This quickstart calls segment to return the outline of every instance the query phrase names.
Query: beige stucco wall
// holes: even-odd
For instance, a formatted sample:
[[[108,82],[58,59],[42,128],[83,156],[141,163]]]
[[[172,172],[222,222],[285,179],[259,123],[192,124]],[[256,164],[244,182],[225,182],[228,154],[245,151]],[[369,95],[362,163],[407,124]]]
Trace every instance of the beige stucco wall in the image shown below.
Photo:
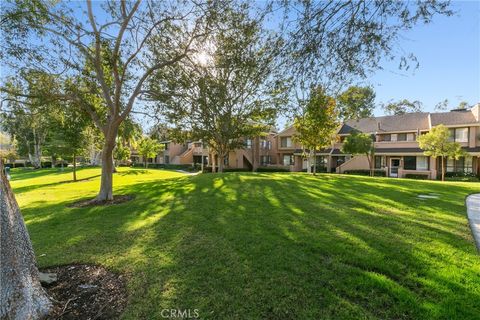
[[[336,169],[337,173],[342,173],[349,170],[369,170],[369,164],[367,156],[363,155],[356,155],[338,167]]]

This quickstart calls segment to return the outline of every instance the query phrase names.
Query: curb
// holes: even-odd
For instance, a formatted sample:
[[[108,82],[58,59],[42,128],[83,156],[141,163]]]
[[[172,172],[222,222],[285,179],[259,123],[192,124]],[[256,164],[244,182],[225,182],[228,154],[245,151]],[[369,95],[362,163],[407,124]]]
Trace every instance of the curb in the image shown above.
[[[466,203],[468,220],[478,250],[480,253],[480,193],[472,194],[467,197],[465,201]]]

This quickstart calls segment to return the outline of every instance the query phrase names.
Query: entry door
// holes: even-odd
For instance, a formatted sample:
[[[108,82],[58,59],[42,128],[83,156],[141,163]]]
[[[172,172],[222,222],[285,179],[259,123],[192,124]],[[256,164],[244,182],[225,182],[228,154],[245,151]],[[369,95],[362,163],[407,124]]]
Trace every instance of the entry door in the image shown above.
[[[390,161],[390,176],[393,177],[398,177],[398,169],[400,165],[400,159],[398,158],[391,158]]]

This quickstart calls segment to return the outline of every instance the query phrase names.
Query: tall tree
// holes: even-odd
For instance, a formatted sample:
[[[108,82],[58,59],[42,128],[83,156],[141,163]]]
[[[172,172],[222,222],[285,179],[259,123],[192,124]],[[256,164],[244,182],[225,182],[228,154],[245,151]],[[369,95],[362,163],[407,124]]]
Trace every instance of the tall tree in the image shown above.
[[[160,150],[161,151],[163,147],[157,140],[148,137],[144,137],[139,141],[137,145],[137,149],[140,155],[142,155],[142,156],[144,160],[144,165],[146,169],[148,166],[148,159],[156,157],[156,156]]]
[[[57,90],[58,85],[55,81],[54,77],[46,73],[32,70],[27,70],[29,71],[19,74],[16,80],[7,81],[5,85],[10,92],[2,99],[2,108],[1,113],[3,129],[12,136],[15,136],[18,142],[18,150],[20,155],[28,156],[28,157],[34,168],[40,168],[45,145],[49,136],[50,125],[52,116],[59,107],[58,101],[49,100],[51,90]],[[23,92],[22,96],[16,96],[11,92]]]
[[[3,171],[3,159],[0,159],[0,239],[1,246],[0,255],[0,277],[1,281],[0,294],[0,319],[40,319],[45,317],[48,313],[51,307],[51,303],[40,283],[39,279],[39,275],[32,246],[23,218],[8,181]]]
[[[78,156],[83,156],[87,154],[88,140],[88,128],[91,124],[88,118],[88,115],[84,113],[82,109],[77,106],[68,103],[63,106],[51,120],[51,136],[48,148],[51,153],[58,155],[63,159],[68,158],[72,159],[73,169],[73,181],[77,181],[76,168],[77,170],[77,164],[76,160]]]
[[[318,87],[311,90],[310,98],[306,103],[303,114],[294,118],[294,126],[297,132],[293,138],[301,143],[303,147],[309,149],[309,167],[313,156],[313,175],[315,175],[317,166],[316,151],[323,148],[329,147],[334,139],[334,137],[339,125],[338,116],[335,99],[327,95],[325,91],[322,87]]]
[[[337,98],[337,103],[339,111],[339,116],[342,121],[347,121],[345,120],[364,118],[373,116],[373,111],[375,107],[375,92],[371,87],[367,87],[351,86],[346,90],[341,93]]]
[[[342,147],[342,152],[346,154],[357,155],[366,155],[369,165],[370,172],[370,176],[374,177],[374,166],[375,152],[374,139],[371,134],[357,132],[355,131],[350,134],[345,140]]]
[[[400,115],[411,112],[421,112],[422,110],[422,104],[421,102],[417,100],[413,101],[412,102],[406,99],[402,99],[404,100],[396,101],[398,102],[391,101],[386,104],[385,103],[382,107],[386,114],[391,115]]]
[[[430,156],[434,158],[441,157],[441,176],[443,182],[445,179],[445,159],[457,159],[465,155],[465,153],[462,149],[460,144],[451,140],[451,134],[449,129],[443,125],[439,125],[432,128],[428,133],[418,136],[417,140],[421,149],[424,150],[424,154],[427,156]]]
[[[172,123],[188,132],[193,140],[201,140],[208,144],[214,158],[218,158],[218,171],[222,173],[224,165],[223,160],[230,150],[244,147],[244,139],[253,137],[261,133],[273,122],[277,108],[281,103],[284,90],[282,82],[277,81],[279,70],[275,67],[279,46],[278,38],[274,35],[265,33],[263,29],[263,17],[252,19],[249,5],[243,4],[238,6],[229,6],[221,15],[217,15],[212,22],[214,29],[203,43],[194,43],[198,53],[190,60],[184,60],[180,63],[167,69],[170,71],[162,74],[151,82],[152,99],[161,101],[160,106]]]
[[[102,150],[102,167],[101,184],[97,199],[102,200],[113,200],[112,180],[113,162],[112,155],[120,124],[129,116],[144,92],[148,79],[165,68],[175,64],[188,56],[191,51],[192,42],[201,37],[208,31],[205,24],[211,3],[183,3],[152,1],[111,1],[93,4],[88,0],[83,5],[79,2],[71,3],[32,0],[28,1],[11,1],[2,12],[2,28],[5,35],[2,56],[9,55],[8,62],[13,71],[32,66],[48,68],[52,72],[73,75],[95,83],[105,108],[97,109],[89,103],[90,91],[86,91],[84,86],[60,95],[62,99],[75,100],[89,115],[104,137],[104,144]],[[34,37],[42,41],[27,41]],[[92,70],[85,70],[90,65]],[[77,4],[79,8],[71,8]]]

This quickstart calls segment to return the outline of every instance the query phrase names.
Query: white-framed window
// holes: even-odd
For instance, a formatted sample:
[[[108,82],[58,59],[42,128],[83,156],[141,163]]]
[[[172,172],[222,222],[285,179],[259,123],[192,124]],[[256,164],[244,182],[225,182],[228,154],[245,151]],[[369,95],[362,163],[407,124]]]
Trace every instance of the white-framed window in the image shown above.
[[[283,158],[283,164],[286,165],[293,165],[294,163],[294,156],[292,155],[284,155]]]
[[[456,128],[455,131],[455,142],[468,142],[468,137],[469,129],[467,128]]]
[[[461,142],[468,142],[469,128],[467,127],[465,128],[453,128],[449,129],[450,133],[450,141]]]
[[[264,155],[260,157],[260,161],[262,166],[266,165],[271,164],[271,156],[269,155]]]
[[[417,156],[416,163],[416,170],[428,170],[428,157],[424,156]]]
[[[251,149],[252,147],[252,140],[250,139],[246,139],[245,142],[245,146],[247,149]]]
[[[292,141],[291,137],[281,137],[281,147],[284,148],[288,148],[292,147]]]
[[[272,149],[272,142],[271,141],[267,141],[267,149],[270,150]]]
[[[446,172],[454,172],[455,170],[455,163],[454,159],[452,159],[448,158],[446,161]]]

